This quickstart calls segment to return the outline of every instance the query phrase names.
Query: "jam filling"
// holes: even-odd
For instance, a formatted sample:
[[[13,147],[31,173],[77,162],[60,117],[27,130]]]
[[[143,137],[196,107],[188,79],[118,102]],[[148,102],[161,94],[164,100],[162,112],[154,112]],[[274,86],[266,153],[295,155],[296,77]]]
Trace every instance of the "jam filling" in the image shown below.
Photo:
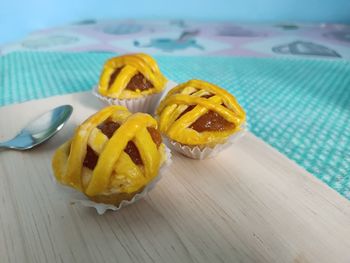
[[[134,142],[129,141],[125,147],[124,152],[128,154],[134,163],[138,165],[143,165],[142,159],[140,154]],[[109,138],[111,138],[116,130],[120,127],[120,124],[112,121],[107,121],[96,127],[104,134]],[[90,146],[87,146],[87,152],[85,158],[82,165],[92,170],[94,169],[96,165],[98,160],[98,156]],[[149,127],[147,129],[157,147],[162,143],[162,139],[160,133],[155,128]]]
[[[209,110],[209,111],[197,119],[190,127],[192,129],[196,130],[197,132],[212,131],[222,131],[234,128],[234,124],[233,124],[229,122],[216,112]],[[177,119],[178,119],[186,113],[192,110],[195,106],[196,105],[190,105],[185,111],[181,113]]]
[[[153,88],[153,84],[144,77],[141,73],[137,73],[136,75],[131,78],[127,86],[126,85],[126,89],[134,91],[138,90],[143,91],[148,89]],[[111,75],[109,80],[108,87],[110,88],[113,84],[115,80],[119,74],[122,69],[123,68],[117,68]]]
[[[119,74],[122,68],[117,68],[111,75],[109,80],[108,87],[109,88],[111,87],[116,78]]]
[[[137,74],[131,78],[129,83],[128,84],[126,88],[127,89],[134,91],[138,90],[143,91],[149,89],[153,87],[153,84],[146,79],[141,73],[139,73]]]
[[[138,165],[143,165],[143,160],[142,162],[141,156],[138,149],[137,148],[134,142],[130,141],[127,144],[126,149],[125,147],[124,152],[128,154],[134,163]]]
[[[205,98],[209,98],[215,95],[212,94],[208,94],[200,97]]]
[[[162,138],[160,132],[156,129],[152,127],[147,127],[147,129],[150,134],[152,138],[152,139],[157,146],[157,148],[159,147],[162,142]]]
[[[84,161],[83,162],[83,166],[84,166],[92,170],[94,169],[96,165],[98,160],[98,156],[90,146],[88,144],[87,149],[87,150]]]
[[[221,131],[228,130],[234,128],[234,124],[230,122],[229,122],[216,112],[210,110],[205,114],[198,118],[190,127],[198,132],[209,131]]]
[[[120,127],[120,124],[112,121],[107,121],[96,127],[101,130],[101,132],[105,135],[110,139],[113,135],[116,130]]]

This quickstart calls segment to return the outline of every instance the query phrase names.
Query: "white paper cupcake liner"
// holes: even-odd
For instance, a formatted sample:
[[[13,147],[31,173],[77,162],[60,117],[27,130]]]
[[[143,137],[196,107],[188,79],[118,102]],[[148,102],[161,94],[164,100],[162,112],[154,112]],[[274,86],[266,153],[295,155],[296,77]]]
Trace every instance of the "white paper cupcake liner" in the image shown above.
[[[193,147],[187,146],[171,140],[167,138],[165,138],[165,140],[167,144],[171,149],[180,153],[190,158],[200,160],[214,157],[215,156],[220,152],[230,146],[242,137],[246,132],[247,131],[246,124],[242,125],[241,130],[230,136],[228,140],[224,143],[222,144],[218,144],[214,147],[213,148],[209,147],[206,147],[202,149],[197,146]]]
[[[143,112],[151,114],[153,114],[158,104],[164,93],[172,88],[177,85],[172,81],[168,81],[165,87],[162,92],[150,95],[144,96],[146,97],[131,99],[116,99],[107,97],[100,94],[99,94],[98,90],[98,86],[93,87],[92,91],[93,95],[105,103],[109,105],[119,105],[124,106],[134,113],[139,112]]]
[[[69,202],[73,204],[78,204],[86,207],[90,207],[95,208],[98,214],[100,215],[104,214],[107,210],[117,211],[145,197],[149,191],[151,191],[160,180],[164,174],[167,167],[172,163],[171,156],[171,152],[169,148],[165,147],[166,156],[166,160],[161,167],[157,176],[144,188],[142,192],[135,194],[131,200],[123,200],[118,206],[109,204],[99,203],[90,200],[83,194],[69,187],[59,184],[55,179],[55,181],[60,188],[65,190],[66,194],[66,198],[68,198]]]

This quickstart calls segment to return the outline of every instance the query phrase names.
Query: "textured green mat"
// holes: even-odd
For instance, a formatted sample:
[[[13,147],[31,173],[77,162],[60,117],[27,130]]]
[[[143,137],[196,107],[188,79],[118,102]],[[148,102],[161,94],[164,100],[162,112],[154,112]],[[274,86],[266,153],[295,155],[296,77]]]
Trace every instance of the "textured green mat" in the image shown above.
[[[249,128],[255,134],[349,199],[350,198],[350,63],[346,61],[326,60],[308,60],[205,57],[157,57],[162,71],[171,79],[177,82],[182,82],[192,78],[200,78],[217,84],[231,91],[247,111]],[[108,53],[12,53],[0,58],[0,106],[60,94],[89,90],[97,81],[104,61],[114,54]]]

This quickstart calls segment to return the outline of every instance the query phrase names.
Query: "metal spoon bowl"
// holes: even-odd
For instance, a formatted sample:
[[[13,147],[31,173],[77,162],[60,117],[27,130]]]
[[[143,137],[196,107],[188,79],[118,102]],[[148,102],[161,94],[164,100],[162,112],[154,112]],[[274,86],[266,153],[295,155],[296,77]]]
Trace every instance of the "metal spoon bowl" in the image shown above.
[[[6,142],[0,143],[0,148],[6,148],[20,150],[25,150],[30,149],[44,142],[50,138],[54,135],[61,129],[72,114],[73,108],[71,105],[64,105],[56,108],[40,116],[31,122],[24,128],[12,139]]]

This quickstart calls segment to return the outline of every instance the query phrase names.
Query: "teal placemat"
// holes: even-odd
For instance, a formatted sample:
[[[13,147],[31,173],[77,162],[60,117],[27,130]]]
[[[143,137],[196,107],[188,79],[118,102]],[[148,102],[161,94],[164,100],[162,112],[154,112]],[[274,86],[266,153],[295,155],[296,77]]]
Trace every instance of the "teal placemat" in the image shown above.
[[[274,147],[346,197],[350,199],[350,65],[348,61],[327,60],[305,60],[207,57],[157,57],[162,71],[171,79],[177,82],[182,82],[192,78],[203,79],[217,84],[231,91],[247,111],[249,128],[253,133]],[[105,60],[114,54],[108,53],[38,53],[12,53],[0,58],[0,105],[3,105],[60,94],[89,90],[98,81],[99,73]]]

